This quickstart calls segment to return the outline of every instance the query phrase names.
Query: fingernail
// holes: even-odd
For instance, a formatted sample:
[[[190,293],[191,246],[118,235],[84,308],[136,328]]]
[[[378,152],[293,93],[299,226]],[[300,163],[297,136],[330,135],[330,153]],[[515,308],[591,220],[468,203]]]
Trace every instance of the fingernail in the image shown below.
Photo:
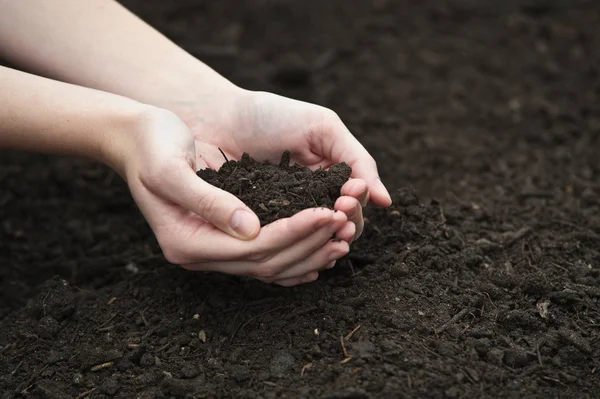
[[[377,179],[375,189],[387,198],[390,203],[392,202],[391,196],[385,186],[380,179]]]
[[[232,217],[230,223],[230,227],[238,234],[243,238],[249,238],[253,237],[257,230],[257,227],[259,227],[259,223],[256,216],[246,210],[240,209],[235,212]]]
[[[330,269],[334,267],[336,263],[336,261],[333,261],[327,265],[326,268],[326,269]]]

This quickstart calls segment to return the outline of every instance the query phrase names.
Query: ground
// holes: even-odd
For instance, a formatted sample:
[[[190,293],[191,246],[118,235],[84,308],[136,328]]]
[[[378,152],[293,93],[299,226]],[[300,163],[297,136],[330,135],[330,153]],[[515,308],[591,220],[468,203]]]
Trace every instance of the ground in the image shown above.
[[[600,167],[597,154],[600,131],[600,4],[592,0],[295,1],[291,0],[228,1],[190,1],[128,0],[123,3],[196,56],[245,88],[270,91],[321,104],[335,110],[378,162],[382,178],[395,195],[391,209],[368,208],[365,234],[354,244],[350,255],[312,284],[289,289],[222,275],[187,272],[164,261],[151,233],[119,177],[107,168],[87,161],[4,151],[0,156],[0,397],[86,398],[237,397],[243,398],[552,397],[600,398]]]

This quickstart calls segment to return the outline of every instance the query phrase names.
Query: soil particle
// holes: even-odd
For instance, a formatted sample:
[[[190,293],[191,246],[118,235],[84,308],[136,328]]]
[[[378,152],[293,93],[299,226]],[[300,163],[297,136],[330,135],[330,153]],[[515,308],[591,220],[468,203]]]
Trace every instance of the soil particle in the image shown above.
[[[36,300],[33,305],[33,309],[40,317],[49,316],[59,321],[71,315],[75,309],[74,295],[67,281],[56,276],[55,277],[47,281],[41,288]]]
[[[352,343],[352,347],[351,351],[353,354],[357,354],[360,358],[370,358],[376,355],[376,346],[372,342],[368,341],[357,341],[359,342]]]
[[[524,367],[528,365],[533,359],[533,355],[529,355],[524,349],[520,348],[512,348],[504,351],[504,356],[503,360],[505,364],[511,367]]]
[[[588,354],[592,353],[592,350],[589,341],[581,336],[581,335],[574,331],[569,330],[565,328],[561,328],[558,332],[561,338],[567,343],[575,347],[584,353]]]
[[[187,362],[182,365],[180,373],[183,378],[193,378],[197,376],[198,376],[199,372],[198,367],[188,362]]]
[[[37,332],[40,337],[48,339],[51,338],[59,332],[60,326],[57,320],[51,316],[44,316],[39,320],[37,328]]]
[[[100,392],[105,394],[109,396],[113,396],[116,394],[120,387],[119,381],[118,381],[117,377],[111,377],[106,380],[100,385],[99,390]]]
[[[149,353],[145,353],[141,356],[140,361],[140,366],[145,367],[147,367],[155,365],[155,360],[153,355]]]
[[[169,377],[165,377],[162,382],[161,385],[166,391],[173,395],[177,396],[181,396],[188,397],[188,395],[193,396],[200,396],[208,388],[204,382],[204,379],[200,377],[195,379],[180,379]]]
[[[490,363],[497,366],[501,366],[504,358],[505,352],[500,349],[494,348],[493,347],[486,355],[486,360]]]
[[[292,354],[285,350],[281,350],[276,353],[271,360],[269,368],[272,376],[281,376],[292,367],[295,365],[296,360]]]

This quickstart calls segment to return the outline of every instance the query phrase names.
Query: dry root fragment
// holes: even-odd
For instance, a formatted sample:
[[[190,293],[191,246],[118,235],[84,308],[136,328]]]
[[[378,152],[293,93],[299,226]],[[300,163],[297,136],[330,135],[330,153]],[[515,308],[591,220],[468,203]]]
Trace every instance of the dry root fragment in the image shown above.
[[[312,368],[313,364],[314,363],[310,362],[303,366],[302,370],[301,371],[301,377],[303,377],[305,373],[305,371],[311,368]]]
[[[90,368],[92,369],[89,369],[93,372],[106,368],[110,367],[114,365],[114,362],[112,361],[108,362],[107,362],[96,365]]]

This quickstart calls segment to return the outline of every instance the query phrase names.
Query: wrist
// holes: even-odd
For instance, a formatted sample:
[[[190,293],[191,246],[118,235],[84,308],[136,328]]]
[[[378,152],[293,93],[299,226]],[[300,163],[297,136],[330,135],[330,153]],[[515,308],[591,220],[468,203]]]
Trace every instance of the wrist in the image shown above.
[[[90,157],[110,167],[126,179],[126,170],[128,162],[133,158],[133,154],[141,139],[151,120],[155,119],[162,113],[169,112],[153,106],[131,101],[131,103],[119,108],[117,112],[113,113],[107,120],[109,127],[105,127],[103,133],[99,135],[100,141],[94,150]]]

